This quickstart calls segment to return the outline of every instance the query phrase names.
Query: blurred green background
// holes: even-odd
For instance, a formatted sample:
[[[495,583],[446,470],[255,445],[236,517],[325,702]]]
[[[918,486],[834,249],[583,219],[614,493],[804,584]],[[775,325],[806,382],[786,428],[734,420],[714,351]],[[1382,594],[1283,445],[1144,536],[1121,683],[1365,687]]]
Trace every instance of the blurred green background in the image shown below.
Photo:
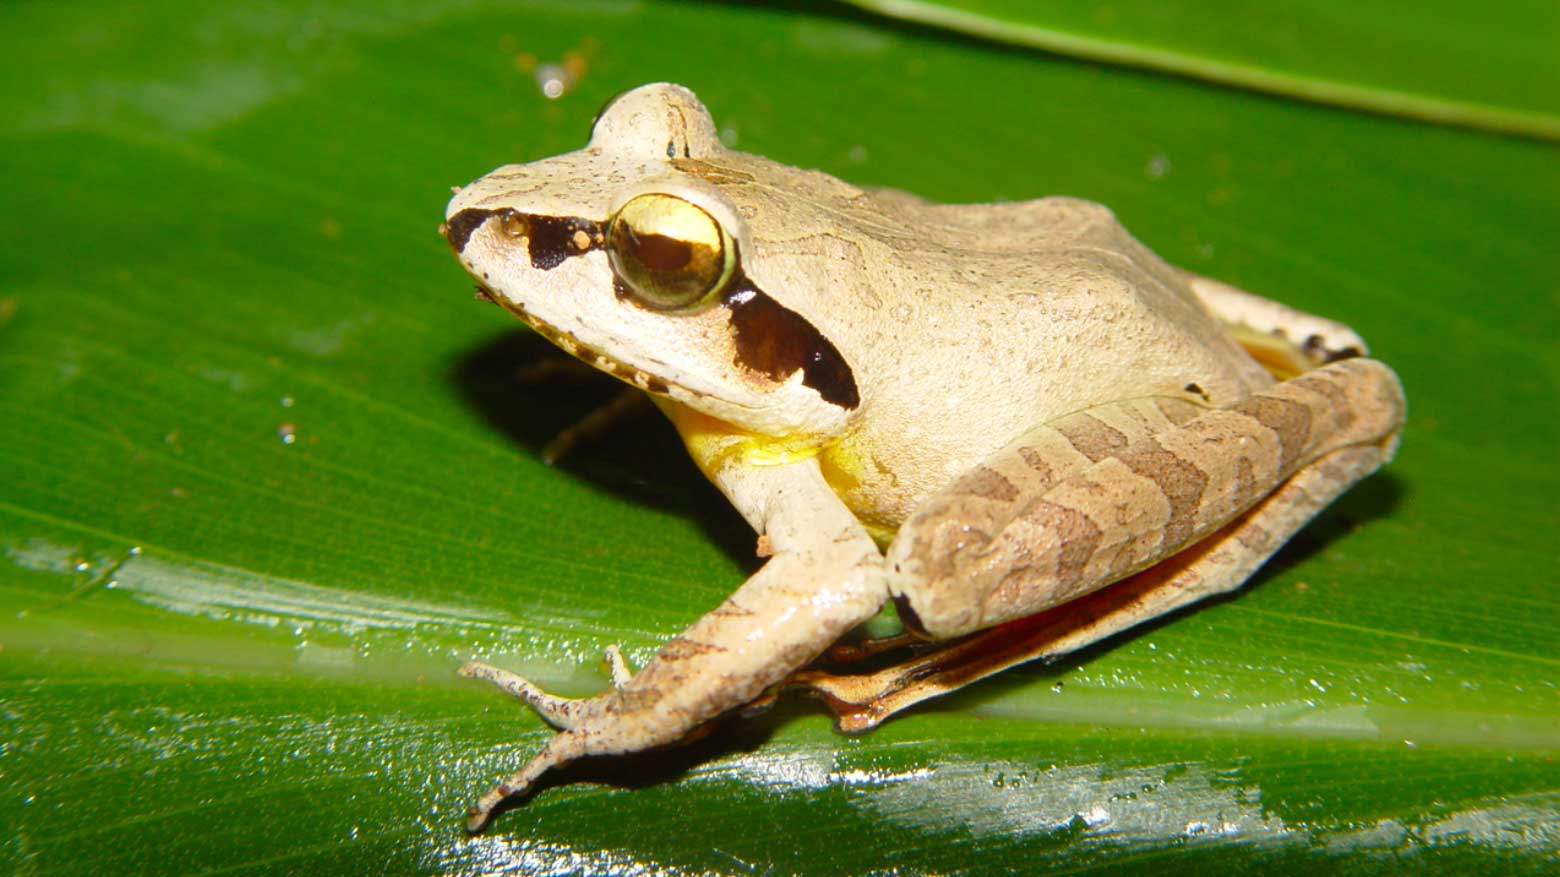
[[[15,2],[0,8],[0,141],[9,194],[0,224],[0,716],[0,868],[17,873],[241,873],[976,874],[1009,871],[1544,872],[1560,853],[1560,614],[1556,578],[1560,355],[1560,74],[1552,60],[1560,19],[1554,3],[1460,4],[897,3],[917,24],[838,4],[654,2],[276,2],[240,5]],[[1107,202],[1141,239],[1178,264],[1352,324],[1404,378],[1411,410],[1400,459],[1326,512],[1239,595],[1157,622],[1049,668],[1022,668],[847,739],[804,697],[684,749],[579,765],[475,839],[458,830],[469,799],[534,751],[549,733],[533,715],[452,671],[477,655],[581,696],[602,687],[601,647],[620,642],[636,662],[730,591],[753,566],[751,534],[686,461],[669,427],[647,417],[547,468],[537,449],[615,388],[521,382],[547,345],[481,303],[435,233],[449,189],[500,165],[578,148],[600,103],[622,89],[657,79],[694,87],[734,147],[951,202],[1069,194]]]

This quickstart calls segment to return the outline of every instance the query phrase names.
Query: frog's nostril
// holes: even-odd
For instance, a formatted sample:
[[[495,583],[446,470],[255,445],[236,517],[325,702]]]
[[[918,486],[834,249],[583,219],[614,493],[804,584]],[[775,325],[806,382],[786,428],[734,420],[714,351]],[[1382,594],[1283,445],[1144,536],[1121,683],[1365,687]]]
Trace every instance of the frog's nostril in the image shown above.
[[[467,208],[456,214],[447,221],[442,228],[443,233],[451,247],[458,253],[463,252],[472,234],[489,218],[499,211],[475,208]]]

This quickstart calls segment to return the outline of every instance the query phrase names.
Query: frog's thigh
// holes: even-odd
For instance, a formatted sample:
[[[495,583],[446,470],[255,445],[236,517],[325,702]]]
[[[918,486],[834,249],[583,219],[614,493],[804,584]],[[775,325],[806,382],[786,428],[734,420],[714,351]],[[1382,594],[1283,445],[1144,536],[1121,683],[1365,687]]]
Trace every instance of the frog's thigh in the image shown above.
[[[1022,490],[1006,476],[1027,449],[1021,440],[935,498],[905,524],[888,553],[890,587],[909,623],[938,639],[952,638],[1030,615],[1074,599],[1164,559],[1230,523],[1304,467],[1339,448],[1373,444],[1389,454],[1404,412],[1400,385],[1390,369],[1374,360],[1351,359],[1320,368],[1256,393],[1231,408],[1211,410],[1187,422],[1110,450],[1105,442],[1093,445],[1093,461],[1041,491]],[[1035,467],[1051,464],[1048,456],[1032,460]],[[1081,453],[1090,443],[1075,443]]]
[[[867,731],[903,708],[957,689],[1017,664],[1070,653],[1135,625],[1213,595],[1239,588],[1272,554],[1326,505],[1384,462],[1390,450],[1379,445],[1362,445],[1337,449],[1304,468],[1265,500],[1214,534],[1174,556],[1109,587],[1043,613],[1010,622],[872,674],[839,677],[808,670],[792,680],[821,694],[837,715],[840,729],[849,732]]]
[[[979,584],[1003,572],[994,565],[1005,559],[985,552],[986,544],[1012,522],[1016,509],[1121,450],[1192,420],[1209,409],[1182,399],[1165,397],[1121,401],[1078,412],[1031,429],[923,503],[901,529],[888,555],[891,580],[901,582],[895,591],[911,601],[910,613],[901,599],[901,615],[921,614],[921,619],[908,618],[913,627],[930,620],[939,639],[957,635],[975,627],[973,616],[984,593]],[[947,615],[970,612],[969,628],[948,633],[938,631]],[[957,587],[959,582],[970,582],[969,589]]]

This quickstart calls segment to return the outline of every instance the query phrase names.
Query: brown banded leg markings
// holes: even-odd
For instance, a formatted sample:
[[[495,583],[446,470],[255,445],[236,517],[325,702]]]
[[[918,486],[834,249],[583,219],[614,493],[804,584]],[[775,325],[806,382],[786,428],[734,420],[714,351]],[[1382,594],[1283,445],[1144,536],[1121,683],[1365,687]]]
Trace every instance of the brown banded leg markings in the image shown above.
[[[1064,568],[1077,568],[1094,553],[1094,523],[1084,515],[1064,505],[1037,500],[1053,488],[1106,459],[1116,450],[1132,447],[1187,422],[1208,409],[1175,397],[1150,397],[1100,406],[1033,428],[927,500],[902,529],[889,553],[890,564],[909,564],[923,581],[979,581],[970,569],[992,561],[1004,565],[1002,551],[1024,552],[1024,539],[1010,530],[1016,517],[1027,514],[1030,519],[1019,526],[1047,530],[1065,536],[1066,547],[1057,560]],[[949,594],[945,606],[916,606],[930,617],[978,609],[978,602],[964,594]],[[930,594],[927,599],[938,600],[942,595]],[[992,541],[1001,533],[1002,543]]]
[[[1154,565],[1116,581],[1111,569],[1101,569],[1098,589],[1065,603],[1040,605],[1005,622],[876,673],[844,676],[806,670],[792,681],[821,695],[837,713],[842,730],[866,730],[902,708],[957,688],[1018,663],[1065,654],[1212,594],[1236,589],[1319,510],[1393,456],[1403,413],[1401,389],[1390,369],[1370,360],[1349,360],[1330,365],[1271,388],[1230,409],[1208,413],[1167,434],[1156,435],[1094,465],[1117,465],[1158,486],[1169,506],[1164,532],[1185,531],[1175,523],[1199,511],[1201,538]],[[1190,501],[1194,479],[1177,478],[1162,451],[1197,470],[1220,476],[1224,494],[1210,503]],[[1119,552],[1106,556],[1110,564],[1122,562]],[[1051,562],[1053,576],[1065,565]]]
[[[869,730],[892,715],[922,701],[943,695],[1018,664],[1064,655],[1209,596],[1238,589],[1290,536],[1354,483],[1378,469],[1388,454],[1381,446],[1340,448],[1304,469],[1270,497],[1210,537],[1155,566],[1061,606],[978,633],[871,674],[837,675],[811,669],[797,674],[789,684],[814,691],[835,712],[840,730],[851,734]]]
[[[957,542],[971,527],[952,503],[938,510],[941,518],[913,517],[889,551],[891,562],[913,572],[898,579],[894,593],[905,595],[926,631],[948,638],[1032,615],[1116,581],[1205,538],[1261,500],[1307,463],[1341,446],[1380,443],[1386,448],[1402,421],[1402,392],[1391,370],[1375,361],[1356,359],[1332,364],[1262,391],[1228,409],[1209,410],[1191,420],[1136,441],[1064,478],[1043,493],[1007,503],[1007,518],[987,520],[984,507],[975,526],[983,538],[971,548]]]

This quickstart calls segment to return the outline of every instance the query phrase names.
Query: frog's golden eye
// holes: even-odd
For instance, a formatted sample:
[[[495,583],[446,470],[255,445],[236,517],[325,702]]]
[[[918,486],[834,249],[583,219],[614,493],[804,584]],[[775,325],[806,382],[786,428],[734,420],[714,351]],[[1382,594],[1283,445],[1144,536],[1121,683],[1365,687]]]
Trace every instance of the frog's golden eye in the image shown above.
[[[725,286],[736,266],[735,244],[722,226],[703,209],[677,196],[655,193],[636,196],[623,205],[613,217],[607,235],[607,251],[613,271],[631,293],[647,305],[659,309],[681,309],[700,303]]]

